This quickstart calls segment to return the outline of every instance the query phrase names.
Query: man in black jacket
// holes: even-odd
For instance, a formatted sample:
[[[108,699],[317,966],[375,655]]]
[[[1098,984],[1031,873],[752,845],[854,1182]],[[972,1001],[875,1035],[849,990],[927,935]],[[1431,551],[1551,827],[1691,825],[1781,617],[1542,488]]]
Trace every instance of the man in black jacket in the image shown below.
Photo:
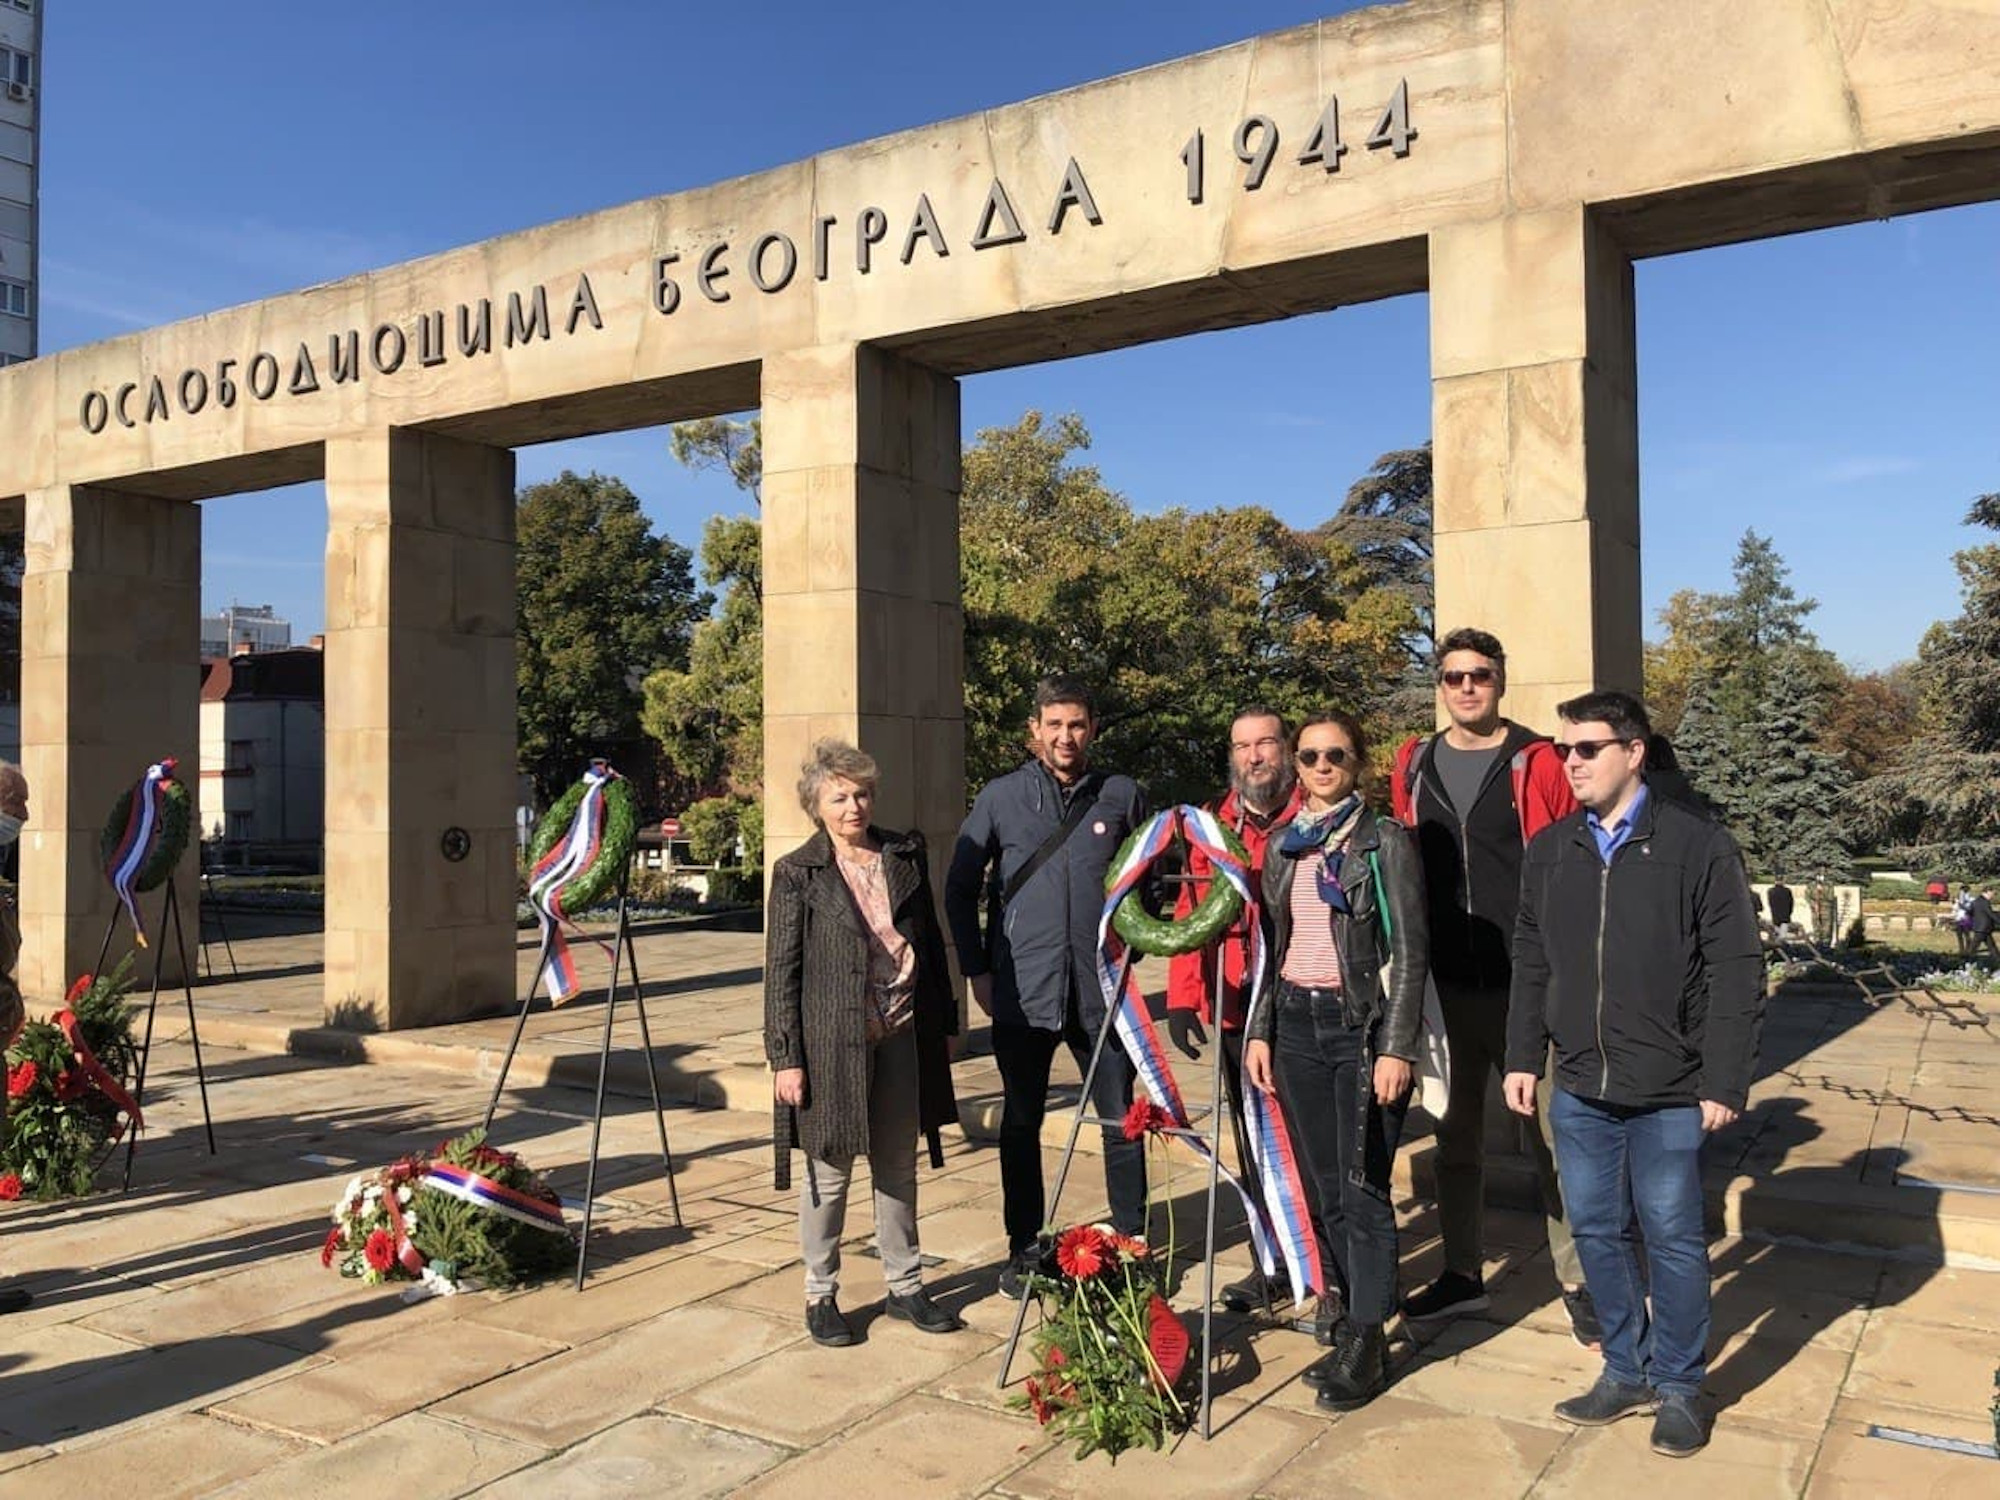
[[[1075,678],[1056,676],[1039,683],[1028,731],[1035,758],[982,789],[958,834],[945,886],[945,913],[974,1001],[990,1019],[994,1057],[1004,1086],[999,1152],[1010,1261],[1000,1283],[1003,1294],[1020,1296],[1024,1276],[1038,1266],[1045,1211],[1040,1138],[1051,1066],[1057,1042],[1066,1042],[1083,1074],[1105,1015],[1096,940],[1107,870],[1125,839],[1147,817],[1143,794],[1131,778],[1092,770],[1087,759],[1097,720],[1089,690]],[[1123,1234],[1144,1234],[1146,1187],[1144,1143],[1125,1140],[1121,1120],[1133,1101],[1134,1069],[1115,1036],[1107,1038],[1093,1086],[1092,1110],[1102,1118],[1121,1122],[1103,1128],[1105,1173],[1112,1225]]]
[[[1709,1330],[1709,1283],[1699,1157],[1704,1135],[1738,1118],[1752,1079],[1764,995],[1759,937],[1741,856],[1726,829],[1665,798],[1649,795],[1643,772],[1649,725],[1643,706],[1628,694],[1598,691],[1559,705],[1564,740],[1557,744],[1582,810],[1542,831],[1527,848],[1516,924],[1505,1093],[1510,1109],[1532,1114],[1537,1080],[1553,1045],[1555,1081],[1550,1117],[1570,1224],[1603,1330],[1604,1370],[1589,1393],[1557,1404],[1555,1414],[1578,1425],[1602,1425],[1639,1410],[1657,1410],[1651,1443],[1657,1452],[1684,1457],[1707,1443],[1707,1425],[1698,1405]],[[1636,1220],[1650,1273],[1643,1283],[1629,1226]]]

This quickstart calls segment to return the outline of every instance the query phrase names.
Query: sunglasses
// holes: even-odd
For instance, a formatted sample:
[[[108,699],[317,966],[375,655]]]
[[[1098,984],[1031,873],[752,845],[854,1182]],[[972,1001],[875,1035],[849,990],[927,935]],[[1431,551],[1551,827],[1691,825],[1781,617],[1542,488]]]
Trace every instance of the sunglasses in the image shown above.
[[[1497,675],[1494,669],[1482,667],[1474,669],[1444,671],[1439,674],[1441,682],[1448,688],[1458,688],[1468,681],[1477,686],[1484,687],[1495,681]]]
[[[1314,748],[1302,748],[1296,752],[1296,758],[1299,764],[1309,769],[1316,767],[1323,755],[1329,766],[1339,766],[1347,763],[1351,758],[1351,752],[1343,747],[1333,746],[1324,749]]]
[[[1600,753],[1607,748],[1637,742],[1614,738],[1607,738],[1571,743],[1555,742],[1552,747],[1560,761],[1567,762],[1572,754],[1587,762],[1595,760]]]

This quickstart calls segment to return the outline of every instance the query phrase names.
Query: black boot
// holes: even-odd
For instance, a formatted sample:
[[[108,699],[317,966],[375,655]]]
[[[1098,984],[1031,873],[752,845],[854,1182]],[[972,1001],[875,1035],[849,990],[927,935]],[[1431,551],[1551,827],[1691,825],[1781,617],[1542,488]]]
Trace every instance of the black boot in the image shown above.
[[[1364,1406],[1384,1390],[1388,1382],[1386,1335],[1382,1324],[1359,1325],[1349,1321],[1341,1326],[1342,1339],[1337,1343],[1329,1368],[1321,1381],[1315,1404],[1321,1409],[1338,1412],[1351,1411]]]

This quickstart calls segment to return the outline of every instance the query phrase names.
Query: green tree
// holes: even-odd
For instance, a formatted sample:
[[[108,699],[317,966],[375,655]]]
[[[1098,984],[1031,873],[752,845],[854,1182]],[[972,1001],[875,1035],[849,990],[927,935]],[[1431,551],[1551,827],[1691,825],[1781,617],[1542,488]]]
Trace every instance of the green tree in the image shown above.
[[[1767,676],[1765,698],[1747,733],[1756,753],[1736,792],[1746,811],[1746,851],[1756,868],[1780,876],[1847,875],[1853,859],[1839,820],[1845,815],[1850,781],[1843,763],[1820,747],[1820,724],[1824,703],[1813,682],[1809,665],[1796,650],[1775,653]]]
[[[1711,676],[1704,673],[1691,682],[1672,742],[1685,776],[1692,787],[1712,805],[1725,822],[1740,829],[1744,821],[1740,813],[1743,802],[1742,774],[1743,764],[1728,726],[1716,708]]]
[[[1645,699],[1656,731],[1679,739],[1683,714],[1698,679],[1713,673],[1718,660],[1716,615],[1723,597],[1685,588],[1672,594],[1656,618],[1665,631],[1662,639],[1645,643],[1644,652]]]
[[[590,754],[616,751],[638,736],[639,685],[650,671],[685,661],[691,627],[711,603],[694,588],[689,550],[654,532],[632,491],[617,478],[564,471],[557,479],[521,490],[517,510],[517,636],[519,755],[544,801],[553,800],[581,771]]]
[[[660,742],[665,759],[683,779],[702,789],[722,788],[742,798],[756,798],[762,788],[762,695],[761,526],[755,517],[715,517],[705,525],[702,543],[703,580],[722,592],[719,608],[695,626],[685,665],[662,667],[644,679],[641,721],[646,733]]]
[[[677,461],[695,471],[715,468],[728,473],[735,485],[761,504],[761,416],[747,419],[720,417],[677,423],[669,431],[670,450]]]
[[[1732,725],[1747,726],[1764,705],[1775,660],[1781,652],[1789,652],[1790,669],[1805,672],[1821,695],[1831,691],[1841,677],[1836,661],[1819,644],[1804,620],[1818,607],[1816,600],[1799,598],[1787,580],[1789,570],[1771,540],[1751,530],[1745,531],[1732,566],[1734,588],[1714,601],[1711,662],[1719,671],[1716,693],[1718,706]]]
[[[1858,827],[1918,866],[1964,878],[2000,873],[2000,682],[1995,681],[1994,662],[2000,659],[2000,544],[1988,543],[1965,549],[1954,556],[1963,594],[1961,614],[1926,631],[1915,670],[1921,694],[1920,734],[1881,772],[1857,789]],[[2000,531],[2000,495],[1983,495],[1970,508],[1966,523]]]

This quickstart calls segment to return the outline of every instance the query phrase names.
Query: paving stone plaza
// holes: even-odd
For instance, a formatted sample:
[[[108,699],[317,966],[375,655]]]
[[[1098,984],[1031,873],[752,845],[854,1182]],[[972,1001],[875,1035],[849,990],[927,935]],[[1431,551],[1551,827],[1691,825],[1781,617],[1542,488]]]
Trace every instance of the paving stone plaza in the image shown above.
[[[864,1212],[853,1215],[843,1303],[864,1334],[857,1348],[820,1349],[805,1336],[794,1197],[773,1192],[756,934],[677,929],[638,942],[685,1223],[672,1224],[628,1008],[620,1013],[588,1283],[406,1303],[320,1267],[328,1209],[348,1177],[478,1122],[510,1019],[359,1038],[321,1029],[315,936],[239,939],[240,976],[196,990],[219,1152],[207,1155],[185,1029],[168,1009],[132,1192],[0,1211],[0,1266],[33,1288],[34,1307],[0,1323],[0,1494],[299,1495],[381,1483],[403,1497],[907,1493],[926,1496],[1310,1496],[1384,1494],[1418,1473],[1455,1496],[1594,1496],[1671,1485],[1713,1496],[1990,1495],[1994,1462],[1870,1436],[1872,1428],[1985,1441],[2000,1325],[2000,1178],[1992,1155],[1994,1016],[1964,1026],[1900,1003],[1877,1009],[1849,992],[1782,991],[1772,1000],[1765,1074],[1742,1125],[1710,1146],[1716,1429],[1710,1448],[1664,1475],[1640,1421],[1578,1431],[1553,1418],[1551,1403],[1589,1383],[1598,1361],[1569,1340],[1537,1215],[1494,1212],[1487,1312],[1445,1325],[1425,1344],[1398,1336],[1391,1389],[1360,1413],[1328,1419],[1296,1377],[1320,1351],[1304,1332],[1219,1316],[1213,1440],[1078,1464],[995,1387],[1012,1306],[994,1292],[1005,1249],[994,1148],[999,1089],[979,1031],[956,1071],[967,1124],[919,1186],[929,1285],[969,1326],[938,1338],[886,1319]],[[533,1015],[495,1135],[581,1195],[602,1004],[588,999]],[[1397,1179],[1407,1287],[1430,1278],[1439,1256],[1422,1138],[1407,1145]],[[1172,1194],[1180,1245],[1198,1240],[1201,1174],[1191,1158],[1154,1162],[1155,1199]],[[1101,1211],[1101,1174],[1085,1161],[1064,1216]],[[1248,1266],[1241,1223],[1225,1215],[1218,1281]],[[1199,1305],[1200,1271],[1183,1257],[1182,1308]],[[1052,1115],[1046,1142],[1053,1175],[1063,1122]]]

